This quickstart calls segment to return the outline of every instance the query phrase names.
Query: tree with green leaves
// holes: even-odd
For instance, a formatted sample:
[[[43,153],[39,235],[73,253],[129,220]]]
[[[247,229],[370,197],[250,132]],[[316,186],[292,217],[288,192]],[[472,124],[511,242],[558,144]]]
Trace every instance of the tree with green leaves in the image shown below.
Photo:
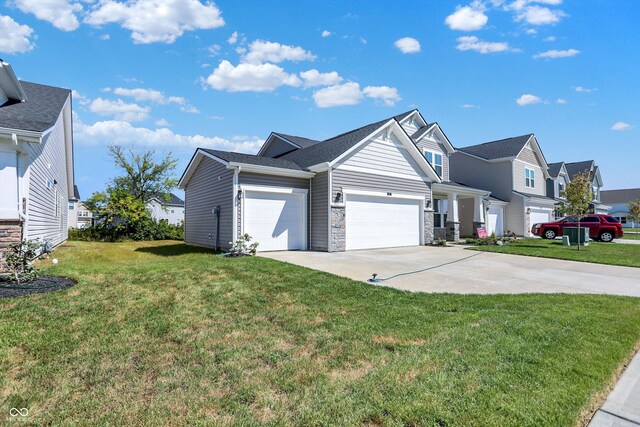
[[[636,224],[640,224],[640,198],[636,199],[638,200],[628,202],[629,212],[627,215],[627,221],[631,220],[634,224],[634,227]]]
[[[580,250],[580,242],[581,232],[580,222],[584,216],[588,213],[589,209],[594,197],[591,182],[590,172],[586,171],[576,175],[566,186],[564,191],[560,194],[567,200],[560,203],[559,209],[565,214],[577,217],[578,227],[578,240],[577,249]]]
[[[132,149],[126,150],[119,146],[109,146],[109,153],[113,158],[117,167],[122,170],[123,174],[114,178],[104,191],[95,193],[84,203],[87,208],[92,211],[97,222],[94,227],[100,229],[105,239],[114,240],[124,237],[140,240],[153,238],[153,226],[154,222],[147,208],[147,203],[153,199],[164,200],[169,200],[171,190],[176,186],[177,182],[173,175],[177,162],[169,152],[159,163],[154,161],[155,151],[147,151],[139,154]]]

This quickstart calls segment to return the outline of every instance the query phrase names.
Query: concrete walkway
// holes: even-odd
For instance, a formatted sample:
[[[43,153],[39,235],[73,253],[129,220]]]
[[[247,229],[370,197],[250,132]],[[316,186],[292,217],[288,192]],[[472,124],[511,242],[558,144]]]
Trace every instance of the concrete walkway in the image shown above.
[[[636,268],[605,265],[465,250],[461,247],[432,247],[420,246],[414,247],[353,251],[334,253],[303,251],[267,252],[259,255],[323,271],[365,282],[375,272],[379,278],[388,278],[395,275],[430,268],[426,271],[400,276],[376,284],[416,292],[441,292],[467,294],[561,293],[583,293],[640,296],[640,269]]]
[[[640,244],[640,239],[636,240],[632,239],[616,239],[612,242],[620,244]]]
[[[590,427],[636,427],[640,426],[640,352],[638,352],[625,370],[611,393],[602,406],[596,413],[588,425]]]

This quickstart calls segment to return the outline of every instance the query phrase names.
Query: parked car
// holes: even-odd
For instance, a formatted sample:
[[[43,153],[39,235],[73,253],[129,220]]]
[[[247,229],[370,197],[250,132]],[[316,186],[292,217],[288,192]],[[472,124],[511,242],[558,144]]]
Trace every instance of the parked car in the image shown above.
[[[591,214],[584,217],[580,220],[580,227],[588,228],[590,238],[604,242],[610,242],[616,238],[620,238],[624,235],[621,223],[615,218],[609,215],[601,214]],[[568,216],[558,221],[552,222],[534,224],[532,228],[532,234],[539,236],[545,239],[554,239],[558,236],[563,235],[563,231],[565,227],[578,227],[578,221],[576,216]]]

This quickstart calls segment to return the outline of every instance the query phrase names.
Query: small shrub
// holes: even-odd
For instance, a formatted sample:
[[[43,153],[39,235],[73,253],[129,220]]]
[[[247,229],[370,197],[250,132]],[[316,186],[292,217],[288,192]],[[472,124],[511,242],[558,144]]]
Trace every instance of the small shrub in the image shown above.
[[[184,236],[184,227],[182,222],[177,225],[171,224],[164,220],[157,222],[150,218],[141,220],[131,224],[117,223],[98,223],[92,226],[80,229],[70,229],[68,239],[79,241],[91,241],[114,242],[130,240],[138,241],[149,240],[183,240]]]
[[[434,246],[446,246],[447,244],[447,243],[446,239],[436,239],[434,242]]]
[[[42,246],[38,239],[34,240],[23,240],[9,245],[4,255],[4,261],[10,274],[9,280],[18,284],[35,280],[39,274],[33,262],[38,257],[38,251]]]
[[[470,244],[478,246],[492,246],[497,244],[497,243],[500,239],[493,234],[492,235],[484,238],[468,238],[464,241],[468,244]]]
[[[248,234],[246,233],[239,237],[235,242],[230,242],[232,246],[229,252],[229,256],[233,257],[237,257],[249,255],[253,256],[257,254],[257,249],[259,242],[249,243],[253,238]]]

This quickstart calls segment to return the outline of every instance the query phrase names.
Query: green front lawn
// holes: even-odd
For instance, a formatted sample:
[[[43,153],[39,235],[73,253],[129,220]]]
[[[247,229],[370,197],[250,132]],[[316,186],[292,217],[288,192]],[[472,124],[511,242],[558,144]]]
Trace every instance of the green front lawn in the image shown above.
[[[76,277],[80,284],[69,290],[16,299],[0,299],[0,387],[3,403],[0,425],[18,422],[9,416],[9,407],[28,408],[31,414],[23,422],[40,425],[363,425],[462,425],[507,426],[576,425],[601,399],[623,363],[630,358],[640,339],[640,305],[635,298],[591,295],[485,295],[415,294],[366,284],[259,257],[227,259],[175,242],[105,244],[72,242],[54,253],[61,262],[48,272]]]
[[[590,242],[588,247],[581,247],[579,252],[575,246],[563,246],[561,240],[548,240],[529,238],[531,239],[519,239],[503,246],[481,246],[468,248],[474,250],[540,257],[604,264],[635,267],[640,267],[640,245]],[[541,268],[545,264],[541,262]]]
[[[626,233],[623,235],[623,239],[636,240],[640,240],[640,234]]]

